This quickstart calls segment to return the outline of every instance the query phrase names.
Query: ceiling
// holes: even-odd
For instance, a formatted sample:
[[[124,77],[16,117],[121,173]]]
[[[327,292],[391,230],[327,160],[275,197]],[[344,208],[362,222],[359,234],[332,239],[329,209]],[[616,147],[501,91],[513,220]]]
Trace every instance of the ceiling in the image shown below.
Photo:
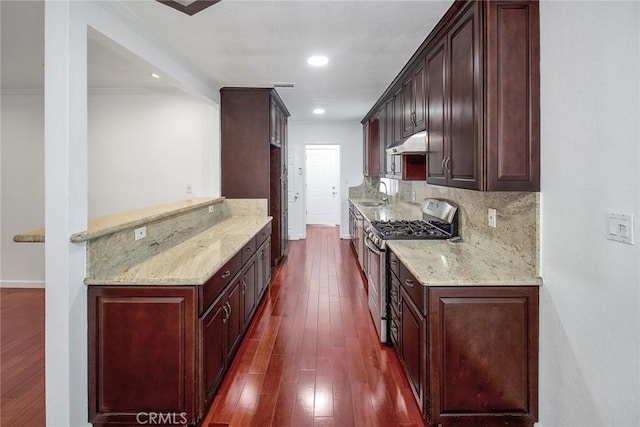
[[[292,115],[291,120],[341,120],[358,121],[365,115],[451,4],[451,1],[349,1],[265,1],[225,0],[192,16],[187,15],[153,0],[136,0],[119,2],[142,27],[153,33],[158,42],[170,47],[179,55],[182,62],[203,76],[217,89],[222,86],[269,86],[275,82],[295,83],[295,88],[277,89]],[[43,86],[43,33],[44,14],[42,2],[15,2],[2,0],[2,88],[25,88]],[[161,79],[153,79],[148,75],[154,69],[143,61],[115,51],[102,43],[89,39],[88,86],[106,88],[165,87],[171,83]],[[306,62],[307,56],[322,54],[329,58],[329,64],[322,68],[311,67]],[[323,107],[327,113],[320,117],[311,114],[315,107]]]

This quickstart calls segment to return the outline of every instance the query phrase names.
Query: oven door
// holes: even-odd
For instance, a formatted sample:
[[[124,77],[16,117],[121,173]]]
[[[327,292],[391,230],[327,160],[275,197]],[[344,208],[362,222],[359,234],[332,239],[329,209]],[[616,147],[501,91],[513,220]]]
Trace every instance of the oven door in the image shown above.
[[[366,255],[367,259],[366,266],[366,274],[368,281],[368,301],[369,309],[381,342],[387,343],[386,305],[386,277],[385,273],[386,257],[386,250],[380,250],[366,235],[365,239]]]

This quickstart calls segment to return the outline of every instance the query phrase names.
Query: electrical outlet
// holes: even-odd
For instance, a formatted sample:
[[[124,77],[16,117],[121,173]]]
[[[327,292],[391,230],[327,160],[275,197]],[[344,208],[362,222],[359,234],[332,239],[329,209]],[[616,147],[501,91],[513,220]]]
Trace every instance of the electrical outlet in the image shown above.
[[[497,213],[496,209],[490,208],[488,210],[488,223],[489,227],[496,228],[497,224]]]
[[[413,191],[412,194],[412,201],[415,202],[417,201],[417,196],[416,191]]]
[[[137,241],[142,239],[146,237],[146,226],[142,226],[144,227],[137,228],[135,229],[134,234],[134,240]]]
[[[192,185],[190,184],[186,184],[186,193],[187,195],[191,195],[192,193]]]
[[[213,213],[214,211],[214,206],[212,205],[208,207],[208,213]]]

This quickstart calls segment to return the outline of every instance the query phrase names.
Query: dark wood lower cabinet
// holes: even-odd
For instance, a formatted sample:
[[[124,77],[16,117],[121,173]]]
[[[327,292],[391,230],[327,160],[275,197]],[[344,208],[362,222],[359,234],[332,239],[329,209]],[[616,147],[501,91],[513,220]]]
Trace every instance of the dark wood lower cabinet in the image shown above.
[[[425,381],[426,361],[424,342],[422,337],[426,337],[426,320],[420,311],[413,304],[409,295],[402,289],[400,293],[400,326],[399,349],[407,377],[420,408],[424,410]]]
[[[451,287],[451,288],[429,288],[429,364],[431,392],[431,409],[434,422],[442,424],[464,423],[469,424],[483,423],[489,420],[496,424],[532,425],[537,420],[538,380],[538,287]]]
[[[137,425],[149,420],[149,413],[162,424],[195,425],[203,418],[238,348],[262,297],[268,288],[270,277],[270,236],[264,240],[255,240],[260,246],[235,276],[229,277],[218,295],[203,310],[199,309],[201,299],[208,296],[202,287],[213,286],[208,283],[198,286],[90,286],[88,292],[89,338],[89,421],[95,425]],[[217,284],[220,278],[217,273],[211,280]]]
[[[429,287],[421,286],[391,252],[389,264],[390,341],[403,365],[407,378],[428,425],[461,425],[490,426],[507,425],[532,426],[538,420],[538,286],[509,286],[499,287],[477,286]]]
[[[214,392],[220,383],[225,373],[227,356],[226,351],[226,338],[227,332],[225,326],[227,322],[227,310],[225,305],[226,299],[220,298],[217,303],[213,304],[200,320],[200,353],[199,358],[201,361],[200,394],[202,400],[199,405],[199,419],[204,415],[204,410],[207,402],[211,402],[214,396]]]
[[[89,405],[90,421],[95,424],[137,424],[142,413],[153,412],[167,414],[175,414],[193,424],[197,419],[196,368],[196,328],[197,318],[196,291],[194,287],[121,287],[91,286],[89,290]]]

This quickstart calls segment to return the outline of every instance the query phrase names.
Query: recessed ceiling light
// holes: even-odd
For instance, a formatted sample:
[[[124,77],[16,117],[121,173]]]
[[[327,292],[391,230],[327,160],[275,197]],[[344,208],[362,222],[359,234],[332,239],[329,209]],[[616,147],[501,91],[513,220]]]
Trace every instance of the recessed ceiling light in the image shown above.
[[[150,73],[150,75],[154,78],[159,79],[160,77],[158,74],[154,73]]]
[[[322,66],[327,65],[329,61],[327,57],[323,56],[312,56],[307,59],[307,63],[310,65],[315,66]]]
[[[315,108],[313,111],[314,114],[319,115],[323,114],[325,113],[325,109],[321,108]]]

